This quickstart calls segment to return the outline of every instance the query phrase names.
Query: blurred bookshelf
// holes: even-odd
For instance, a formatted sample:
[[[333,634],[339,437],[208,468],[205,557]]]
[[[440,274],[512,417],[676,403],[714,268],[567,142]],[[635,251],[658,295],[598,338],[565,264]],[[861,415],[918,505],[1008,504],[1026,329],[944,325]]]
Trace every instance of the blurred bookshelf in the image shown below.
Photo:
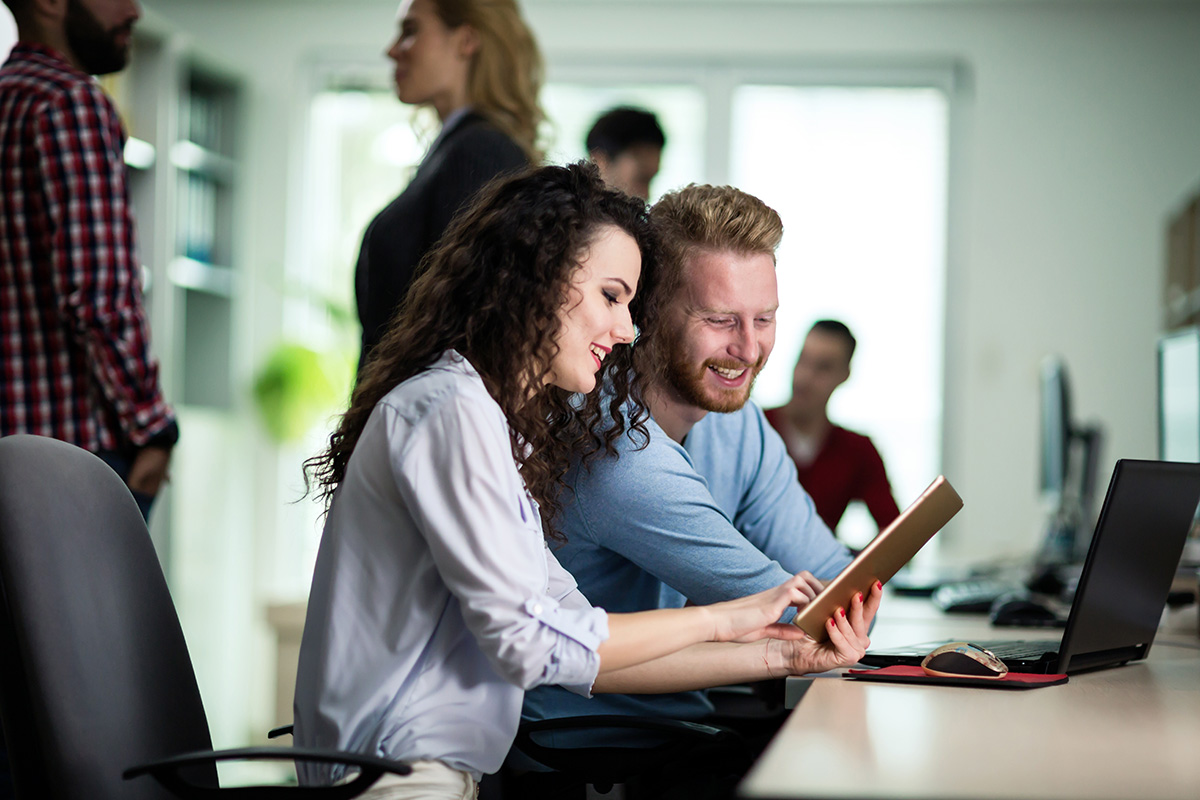
[[[1167,225],[1167,255],[1163,302],[1164,330],[1169,331],[1200,324],[1200,188],[1191,197],[1181,203],[1169,219]]]
[[[130,194],[135,212],[144,291],[164,392],[179,414],[182,436],[173,464],[173,473],[186,475],[200,438],[236,440],[240,414],[235,353],[239,352],[237,323],[243,270],[239,264],[239,152],[243,82],[235,72],[215,64],[196,50],[187,36],[160,25],[141,24],[135,33],[129,66],[123,71],[98,79],[118,109],[128,137],[124,150]],[[150,529],[169,574],[171,553],[180,549],[177,534],[180,498],[169,491],[161,496]]]
[[[138,29],[128,69],[99,79],[103,87],[114,100],[128,134],[125,150],[132,201],[137,215],[143,279],[156,350],[162,364],[162,379],[169,399],[178,405],[228,410],[233,404],[234,371],[232,360],[234,309],[237,299],[238,273],[236,266],[236,198],[239,169],[236,147],[242,89],[239,77],[212,64],[190,49],[182,35]]]
[[[183,60],[182,90],[177,108],[179,136],[172,141],[168,159],[175,174],[177,198],[174,253],[167,270],[174,286],[183,293],[183,375],[181,394],[183,404],[229,409],[233,403],[232,331],[238,281],[234,261],[234,199],[238,170],[235,147],[240,87],[236,79],[204,66],[193,58]]]
[[[154,351],[160,362],[160,378],[179,419],[180,439],[171,459],[171,479],[151,514],[150,529],[192,653],[198,681],[205,696],[213,739],[234,746],[261,742],[268,724],[250,687],[262,683],[246,653],[264,648],[254,621],[256,613],[254,499],[262,487],[254,447],[255,419],[249,387],[254,315],[246,255],[248,229],[244,169],[247,83],[242,75],[200,48],[191,34],[148,12],[136,29],[129,67],[101,82],[117,104],[128,134],[125,152]]]

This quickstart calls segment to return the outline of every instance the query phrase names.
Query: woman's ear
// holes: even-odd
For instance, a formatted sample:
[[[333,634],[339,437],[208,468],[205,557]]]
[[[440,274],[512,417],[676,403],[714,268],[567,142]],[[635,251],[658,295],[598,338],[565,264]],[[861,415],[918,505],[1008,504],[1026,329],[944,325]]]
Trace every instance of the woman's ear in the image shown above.
[[[479,49],[480,43],[480,37],[477,30],[468,24],[462,24],[455,32],[458,39],[458,55],[465,60],[469,60],[473,58]]]

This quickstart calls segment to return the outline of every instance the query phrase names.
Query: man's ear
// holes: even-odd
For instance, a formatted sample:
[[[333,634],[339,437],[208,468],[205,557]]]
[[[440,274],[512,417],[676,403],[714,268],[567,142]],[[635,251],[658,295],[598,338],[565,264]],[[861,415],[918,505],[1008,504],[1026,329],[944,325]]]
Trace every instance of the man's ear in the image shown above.
[[[33,15],[40,17],[63,19],[65,18],[68,5],[68,0],[28,0],[27,5],[28,11]]]
[[[13,16],[18,28],[18,37],[23,40],[39,42],[61,50],[64,43],[60,41],[64,36],[62,31],[68,7],[68,0],[29,0],[23,6],[19,5]]]
[[[596,165],[600,173],[602,180],[609,181],[609,174],[612,164],[612,159],[602,150],[597,149],[589,152],[589,157]]]

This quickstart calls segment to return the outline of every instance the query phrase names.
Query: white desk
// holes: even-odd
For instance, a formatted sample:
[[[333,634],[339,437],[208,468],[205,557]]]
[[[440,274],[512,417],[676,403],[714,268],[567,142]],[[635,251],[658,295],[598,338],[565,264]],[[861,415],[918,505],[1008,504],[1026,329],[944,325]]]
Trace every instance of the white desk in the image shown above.
[[[1196,800],[1200,797],[1200,638],[1196,633],[1196,606],[1191,606],[1179,622],[1160,632],[1147,661],[1071,677],[1067,684],[1024,691],[870,683],[838,678],[816,679],[738,791],[744,798],[866,798],[915,800],[970,797],[990,800],[1076,798],[1095,800]],[[942,638],[1040,638],[1037,629],[993,629],[981,618],[941,614],[924,602],[888,597],[872,637],[876,645],[906,644]]]

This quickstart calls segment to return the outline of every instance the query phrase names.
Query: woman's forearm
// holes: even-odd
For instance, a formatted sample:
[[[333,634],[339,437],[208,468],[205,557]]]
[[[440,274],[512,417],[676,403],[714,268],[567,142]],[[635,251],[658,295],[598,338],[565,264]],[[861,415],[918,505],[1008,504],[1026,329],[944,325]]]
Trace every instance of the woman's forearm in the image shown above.
[[[621,693],[632,694],[677,692],[786,676],[789,670],[777,640],[764,640],[745,644],[707,642],[694,645],[650,661],[621,669],[600,673],[592,690],[598,693]]]
[[[613,658],[605,669],[602,644],[600,673],[593,686],[593,691],[609,693],[659,693],[680,691],[829,670],[854,664],[862,658],[870,643],[868,632],[881,600],[882,588],[878,581],[865,598],[861,594],[852,599],[847,608],[840,608],[825,624],[828,639],[820,643],[810,637],[761,638],[780,634],[779,626],[770,626],[746,643],[704,641],[688,646],[678,647],[678,637],[703,631],[703,618],[692,620],[680,616],[680,630],[670,635],[657,623],[663,614],[677,614],[713,608],[713,621],[720,622],[719,612],[745,600],[705,607],[696,607],[627,615],[610,615],[610,630],[615,619],[617,633],[604,645],[616,645],[612,652],[631,660],[618,667]],[[647,648],[639,659],[638,646]]]
[[[653,660],[701,642],[755,642],[768,637],[790,639],[804,636],[797,628],[777,622],[785,610],[808,602],[814,594],[806,573],[800,573],[774,588],[744,597],[708,605],[608,615],[609,638],[598,649],[601,674]]]
[[[708,608],[702,605],[676,609],[661,609],[640,612],[608,614],[609,638],[597,649],[600,660],[600,673],[604,674],[656,659],[694,644],[711,640],[714,636],[714,622]]]

